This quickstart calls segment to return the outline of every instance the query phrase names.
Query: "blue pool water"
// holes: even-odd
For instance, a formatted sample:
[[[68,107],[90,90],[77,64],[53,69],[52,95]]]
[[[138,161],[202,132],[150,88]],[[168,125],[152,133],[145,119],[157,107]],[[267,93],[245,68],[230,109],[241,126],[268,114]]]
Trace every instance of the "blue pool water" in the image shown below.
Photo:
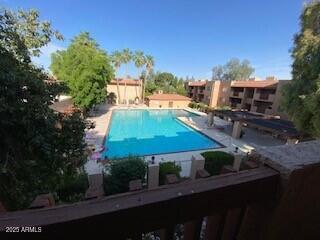
[[[114,110],[112,115],[111,124],[109,127],[109,133],[105,143],[106,150],[104,154],[109,158],[124,157],[131,155],[140,156],[166,153],[204,149],[221,147],[221,145],[189,127],[184,124],[175,117],[180,116],[190,116],[195,114],[182,110]]]

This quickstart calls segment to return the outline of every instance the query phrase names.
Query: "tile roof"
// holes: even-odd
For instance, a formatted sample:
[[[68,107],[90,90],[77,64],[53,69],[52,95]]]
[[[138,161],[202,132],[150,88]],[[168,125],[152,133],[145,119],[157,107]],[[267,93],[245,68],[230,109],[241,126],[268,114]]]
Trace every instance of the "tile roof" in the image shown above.
[[[278,83],[278,81],[270,80],[262,80],[260,81],[232,81],[231,86],[232,87],[244,87],[261,88],[276,88],[276,86]]]
[[[181,95],[175,94],[153,94],[153,95],[146,97],[150,100],[173,100],[180,101],[184,100],[184,101],[188,100],[192,100],[189,98]]]
[[[64,113],[71,113],[75,109],[73,104],[72,99],[68,98],[58,102],[55,102],[51,105],[48,106],[53,110],[57,112]]]
[[[196,81],[192,82],[188,82],[188,86],[205,86],[206,85],[206,81]]]
[[[108,84],[116,85],[117,84],[117,80],[119,80],[119,85],[125,85],[125,84],[129,85],[133,85],[138,86],[140,84],[138,79],[127,79],[120,78],[116,79],[110,80],[112,81]]]

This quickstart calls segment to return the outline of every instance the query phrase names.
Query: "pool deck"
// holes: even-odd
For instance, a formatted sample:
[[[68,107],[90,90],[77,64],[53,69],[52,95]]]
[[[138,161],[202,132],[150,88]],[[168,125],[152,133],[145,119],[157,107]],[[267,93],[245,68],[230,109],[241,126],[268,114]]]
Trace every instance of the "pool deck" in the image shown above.
[[[155,162],[172,161],[180,163],[184,173],[189,171],[188,169],[192,156],[196,156],[205,151],[217,151],[234,152],[237,146],[239,150],[238,153],[245,154],[258,146],[256,143],[262,140],[268,146],[282,145],[283,143],[274,139],[269,136],[262,136],[249,129],[244,130],[249,133],[242,139],[233,139],[230,133],[232,129],[231,123],[216,117],[214,119],[215,125],[224,129],[208,128],[206,123],[207,119],[207,114],[195,111],[194,109],[187,108],[186,110],[197,114],[197,116],[187,117],[179,117],[179,120],[196,130],[222,144],[224,147],[220,148],[208,149],[196,151],[188,151],[175,153],[161,154],[155,155]],[[98,107],[94,116],[87,119],[93,121],[96,123],[96,128],[88,131],[96,138],[96,144],[103,145],[105,136],[107,135],[108,128],[112,113],[112,110],[117,109],[166,109],[164,108],[149,108],[146,106],[124,106],[118,105],[118,106],[103,104]],[[104,168],[102,164],[93,160],[89,160],[85,165],[86,172],[90,175],[100,173]],[[145,160],[147,161],[151,160],[152,155],[145,156]]]

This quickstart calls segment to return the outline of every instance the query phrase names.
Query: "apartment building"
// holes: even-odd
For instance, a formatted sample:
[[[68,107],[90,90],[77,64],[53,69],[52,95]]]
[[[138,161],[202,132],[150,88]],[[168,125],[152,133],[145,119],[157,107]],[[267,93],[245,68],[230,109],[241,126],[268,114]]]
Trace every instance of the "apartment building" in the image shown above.
[[[187,82],[186,85],[187,94],[189,98],[196,102],[202,102],[212,107],[219,107],[227,105],[229,105],[229,97],[230,87],[231,81],[210,81],[206,80],[208,81],[203,81]]]
[[[281,94],[283,86],[289,83],[289,80],[278,80],[274,77],[269,77],[265,80],[261,80],[254,77],[244,81],[222,81],[218,80],[208,81],[199,81],[186,83],[186,87],[188,95],[193,101],[202,102],[211,107],[217,108],[218,107],[229,106],[234,109],[242,109],[247,111],[269,115],[277,115],[283,118],[288,117],[285,113],[281,111],[280,105],[281,101]]]
[[[232,81],[230,88],[230,96],[229,98],[230,106],[235,109],[243,109],[252,112],[264,114],[269,115],[277,115],[285,119],[288,116],[281,110],[280,106],[282,94],[281,95],[283,86],[289,83],[289,80],[277,80],[274,78],[269,78],[265,80],[254,81]]]
[[[209,106],[214,107],[221,107],[229,105],[229,101],[230,89],[231,81],[219,81],[215,80],[217,81],[208,81],[206,88],[207,90],[207,95],[205,95],[206,104]]]
[[[198,102],[203,102],[205,98],[205,90],[207,93],[206,89],[206,86],[208,81],[196,81],[192,82],[186,82],[186,85],[185,85],[187,92],[188,97],[192,99],[193,101]],[[207,94],[206,95],[207,97]]]

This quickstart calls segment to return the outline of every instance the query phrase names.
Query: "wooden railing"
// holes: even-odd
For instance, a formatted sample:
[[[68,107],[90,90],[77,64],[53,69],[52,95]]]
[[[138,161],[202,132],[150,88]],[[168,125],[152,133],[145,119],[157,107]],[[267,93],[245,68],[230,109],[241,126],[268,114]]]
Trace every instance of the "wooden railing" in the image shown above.
[[[257,239],[263,230],[264,221],[268,216],[269,209],[275,199],[279,183],[279,173],[272,169],[263,166],[258,168],[202,179],[186,181],[178,184],[162,186],[153,190],[146,190],[107,197],[100,199],[47,208],[13,212],[8,212],[0,215],[0,230],[4,231],[6,226],[34,226],[42,228],[42,233],[48,238],[54,238],[71,234],[90,234],[97,236],[101,236],[105,239],[141,239],[143,233],[157,231],[158,236],[162,239],[172,239],[174,229],[177,224],[183,224],[184,239],[199,239],[200,233],[207,239],[253,239]]]

